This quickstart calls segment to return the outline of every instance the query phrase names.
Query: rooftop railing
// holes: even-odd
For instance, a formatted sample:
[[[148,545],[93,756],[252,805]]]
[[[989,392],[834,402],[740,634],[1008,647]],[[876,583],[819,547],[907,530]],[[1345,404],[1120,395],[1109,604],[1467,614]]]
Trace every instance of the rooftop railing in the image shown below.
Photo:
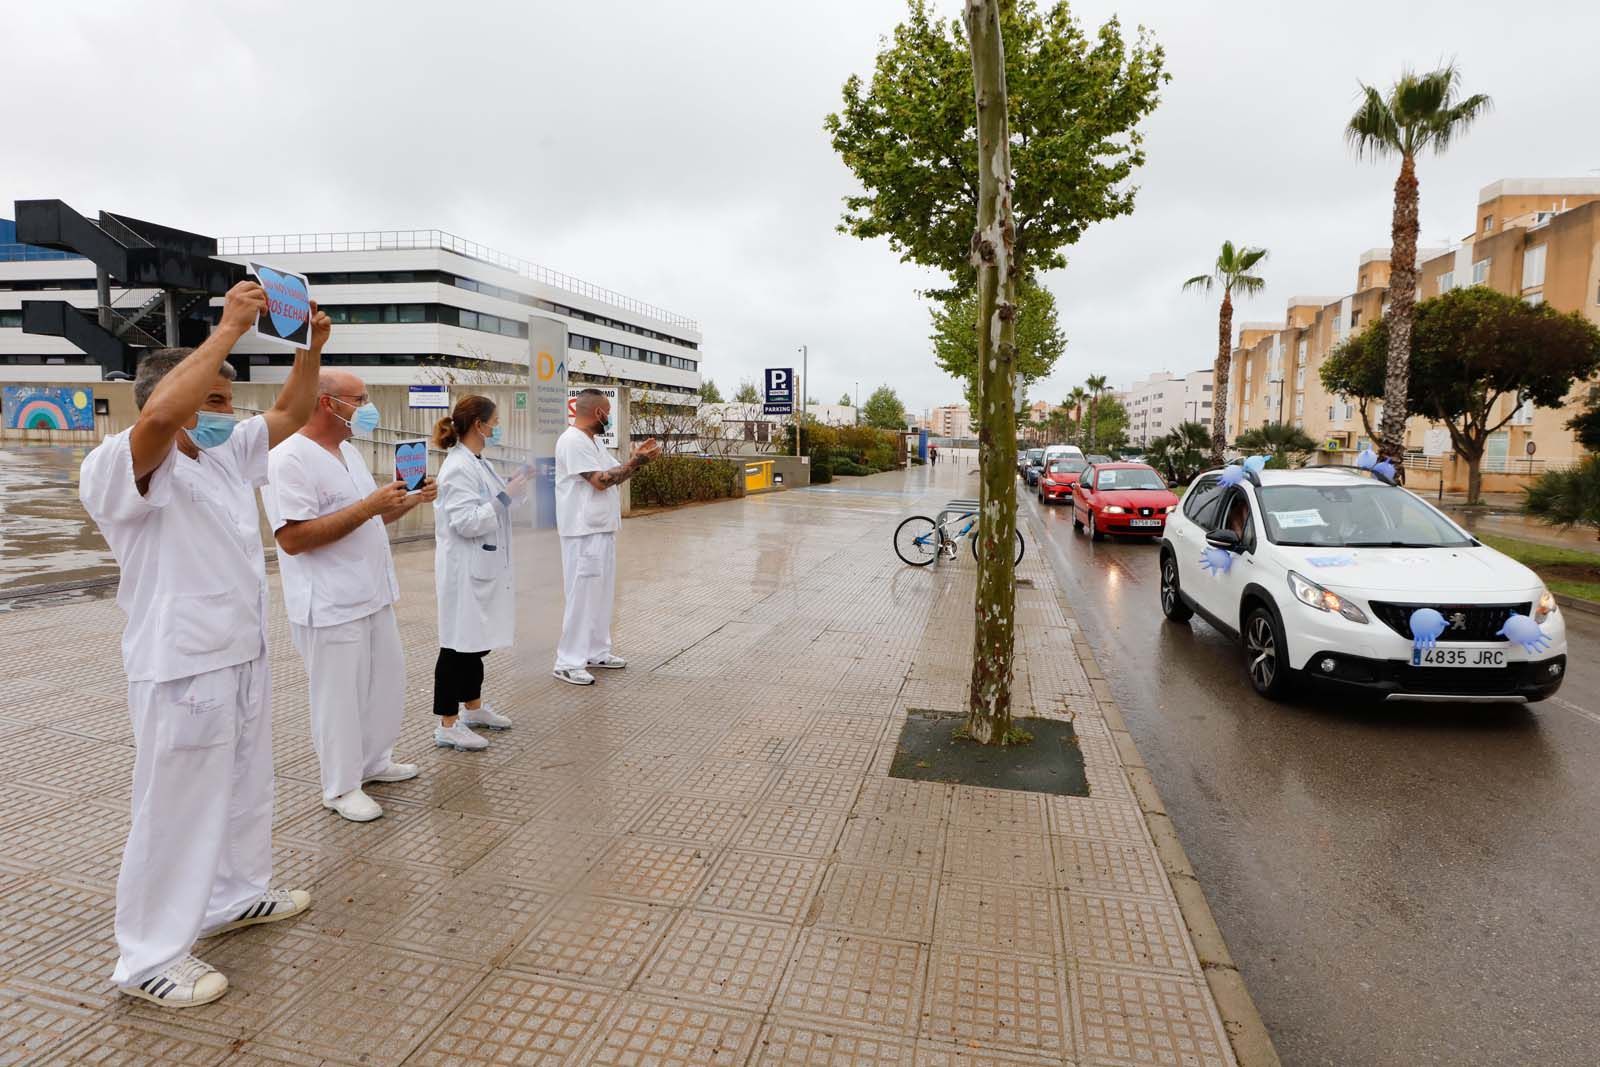
[[[231,256],[422,249],[439,249],[490,264],[531,280],[635,312],[674,326],[700,332],[696,320],[505,253],[441,230],[425,229],[266,235],[219,238],[219,254]]]

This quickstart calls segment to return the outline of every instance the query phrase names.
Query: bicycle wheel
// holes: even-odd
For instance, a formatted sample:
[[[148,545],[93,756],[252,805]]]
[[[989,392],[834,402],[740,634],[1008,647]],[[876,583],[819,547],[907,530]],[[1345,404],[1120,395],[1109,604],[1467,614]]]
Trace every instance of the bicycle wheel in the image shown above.
[[[933,519],[915,514],[902,521],[895,531],[894,540],[895,551],[902,561],[913,566],[925,566],[933,562],[939,549],[939,533]]]
[[[1022,533],[1018,528],[1015,532],[1016,547],[1015,564],[1021,564],[1025,551],[1025,544]],[[972,553],[975,563],[979,557],[979,543],[980,539],[975,532],[970,538]]]

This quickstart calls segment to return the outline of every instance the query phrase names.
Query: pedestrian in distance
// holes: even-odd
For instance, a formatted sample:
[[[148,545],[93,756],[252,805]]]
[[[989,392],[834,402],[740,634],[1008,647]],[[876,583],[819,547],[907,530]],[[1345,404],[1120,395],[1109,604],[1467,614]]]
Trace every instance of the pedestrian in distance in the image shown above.
[[[360,378],[347,371],[324,369],[320,376],[316,409],[302,429],[271,450],[263,502],[280,551],[279,563],[292,639],[307,669],[312,739],[318,757],[323,806],[354,822],[367,822],[382,816],[382,808],[362,788],[369,782],[401,782],[417,776],[417,764],[392,762],[392,753],[403,723],[405,696],[405,655],[393,607],[400,593],[385,527],[436,496],[431,483],[408,495],[404,481],[390,481],[379,488],[352,438],[370,436],[380,417]]]
[[[112,980],[121,993],[169,1007],[185,1008],[214,1001],[228,990],[225,976],[191,954],[196,940],[247,925],[277,921],[304,912],[311,902],[306,891],[270,888],[273,800],[270,684],[266,643],[267,580],[254,491],[267,481],[269,451],[305,424],[316,402],[320,354],[331,328],[328,316],[311,303],[310,349],[298,350],[289,376],[270,411],[241,420],[232,407],[233,368],[224,360],[268,305],[264,291],[255,281],[242,281],[228,291],[219,323],[199,348],[155,350],[138,363],[133,390],[138,416],[130,429],[107,437],[82,462],[79,496],[122,568],[117,599],[127,619],[122,645],[135,747],[131,825],[117,882],[115,932],[119,953]]]
[[[932,465],[937,465],[938,459],[938,445],[931,445],[929,448],[930,461]]]
[[[489,741],[470,728],[509,729],[513,721],[482,699],[485,657],[490,651],[512,646],[514,639],[514,572],[512,564],[511,504],[525,493],[531,473],[526,468],[504,480],[482,456],[486,446],[500,444],[502,431],[495,403],[487,397],[475,395],[458,400],[450,415],[438,421],[433,434],[433,445],[449,451],[438,474],[438,495],[435,511],[435,566],[440,650],[435,669],[433,712],[439,718],[434,735],[435,745],[469,752],[486,748]]]
[[[623,669],[627,661],[613,653],[611,627],[615,585],[615,540],[621,517],[620,485],[662,452],[654,437],[633,449],[628,462],[620,463],[596,438],[610,428],[610,403],[599,389],[582,389],[575,398],[574,422],[558,439],[555,452],[555,488],[557,523],[561,546],[565,601],[562,631],[553,674],[556,678],[577,685],[592,685],[596,680],[588,668]]]

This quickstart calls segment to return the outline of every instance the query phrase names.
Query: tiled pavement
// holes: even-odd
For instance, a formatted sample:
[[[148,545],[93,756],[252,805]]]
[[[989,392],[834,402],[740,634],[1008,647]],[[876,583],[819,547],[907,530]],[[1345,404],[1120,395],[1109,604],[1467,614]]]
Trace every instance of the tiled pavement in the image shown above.
[[[480,755],[431,748],[428,701],[435,636],[429,547],[400,552],[410,699],[399,756],[423,763],[420,781],[376,788],[388,813],[376,823],[352,826],[320,808],[306,727],[305,680],[275,605],[272,635],[278,800],[277,883],[312,888],[314,909],[298,921],[228,934],[201,949],[232,981],[217,1004],[176,1014],[112,994],[111,896],[123,837],[131,752],[116,645],[122,619],[109,599],[0,615],[0,733],[9,801],[0,818],[0,1063],[273,1064],[980,1065],[1220,1065],[1234,1062],[1192,945],[1073,643],[1050,570],[1032,550],[1020,570],[1017,700],[1034,714],[1074,717],[1094,795],[1082,800],[887,779],[897,729],[908,707],[961,708],[967,674],[973,569],[969,556],[935,571],[900,565],[889,538],[902,515],[972,491],[967,470],[947,465],[629,520],[620,545],[618,644],[631,666],[581,691],[549,678],[560,599],[552,538],[528,533],[519,541],[520,647],[489,658],[489,694],[518,724]]]

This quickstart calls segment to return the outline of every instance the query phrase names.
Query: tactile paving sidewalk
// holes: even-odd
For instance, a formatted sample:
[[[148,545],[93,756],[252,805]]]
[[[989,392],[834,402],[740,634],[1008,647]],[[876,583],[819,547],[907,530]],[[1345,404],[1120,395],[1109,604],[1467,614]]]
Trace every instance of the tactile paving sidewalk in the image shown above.
[[[972,558],[915,570],[895,558],[890,535],[901,517],[973,491],[969,468],[942,465],[627,520],[619,545],[617,648],[631,665],[582,690],[549,677],[559,618],[558,552],[548,533],[519,539],[519,648],[489,657],[487,695],[517,723],[478,755],[432,748],[429,700],[435,644],[431,546],[400,550],[402,632],[409,652],[407,723],[396,757],[422,763],[420,780],[371,788],[387,815],[357,826],[321,809],[307,727],[304,674],[275,601],[272,640],[277,781],[276,884],[311,888],[316,902],[306,917],[204,941],[199,952],[232,983],[221,1002],[178,1013],[118,997],[110,987],[112,896],[124,833],[132,753],[117,644],[122,618],[109,599],[0,614],[0,733],[8,797],[0,821],[0,1064],[525,1064],[1174,1065],[1212,1067],[1234,1062],[1188,934],[1082,667],[1048,567],[1032,545],[1019,573],[1018,713],[1073,717],[1094,795],[1083,800],[893,780],[885,776],[906,708],[962,708],[971,645]]]

